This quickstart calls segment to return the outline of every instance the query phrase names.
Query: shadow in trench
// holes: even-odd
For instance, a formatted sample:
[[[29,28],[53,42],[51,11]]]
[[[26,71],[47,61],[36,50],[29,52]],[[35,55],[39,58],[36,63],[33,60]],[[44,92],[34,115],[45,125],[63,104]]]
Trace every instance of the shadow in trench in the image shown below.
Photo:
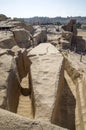
[[[53,113],[51,122],[56,125],[60,126],[64,128],[66,128],[70,130],[75,130],[75,113],[76,101],[74,96],[70,88],[72,86],[68,86],[67,81],[64,79],[63,89],[59,89],[58,94],[57,92],[57,97]],[[60,86],[59,86],[60,88],[62,87]]]
[[[33,119],[34,115],[34,100],[33,102],[34,97],[32,96],[34,96],[32,86],[31,72],[30,72],[31,70],[30,65],[31,67],[31,62],[27,56],[27,54],[26,50],[22,52],[20,51],[19,50],[18,56],[14,57],[12,63],[10,73],[8,77],[8,81],[7,96],[7,110],[9,110],[10,111],[26,117],[28,117],[32,119]]]
[[[70,129],[71,130],[75,130],[75,113],[76,101],[72,92],[70,89],[70,88],[67,83],[65,79],[64,82],[64,86],[61,98],[60,102],[59,106],[60,104],[60,113],[59,117],[61,118],[58,118],[58,124],[63,127],[66,128]]]

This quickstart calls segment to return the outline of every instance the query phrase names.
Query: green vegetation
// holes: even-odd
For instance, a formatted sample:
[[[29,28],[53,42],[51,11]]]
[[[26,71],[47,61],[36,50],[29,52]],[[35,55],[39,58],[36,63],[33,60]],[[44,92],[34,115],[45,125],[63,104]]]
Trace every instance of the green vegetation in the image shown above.
[[[81,29],[86,30],[86,25],[84,23],[81,27]]]
[[[77,28],[80,29],[81,29],[81,23],[79,21],[76,25]]]

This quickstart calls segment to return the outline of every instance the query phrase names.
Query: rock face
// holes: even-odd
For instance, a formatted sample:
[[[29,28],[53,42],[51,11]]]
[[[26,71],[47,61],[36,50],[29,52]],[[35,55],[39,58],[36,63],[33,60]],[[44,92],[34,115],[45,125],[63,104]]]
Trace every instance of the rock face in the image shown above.
[[[43,120],[57,124],[58,124],[58,117],[56,113],[59,113],[59,102],[61,94],[63,87],[64,81],[63,74],[64,74],[63,70],[64,66],[63,59],[62,55],[60,54],[54,46],[49,43],[43,43],[31,50],[29,54],[31,62],[32,62],[31,68],[31,72],[32,86],[34,95],[35,109],[35,119],[38,119]]]
[[[81,37],[83,36],[77,36],[77,51],[86,51],[86,40],[83,38]]]
[[[8,102],[8,106],[7,106],[9,111],[16,113],[17,113],[17,110],[19,102],[19,97],[21,93],[22,90],[22,94],[24,90],[21,85],[21,82],[24,76],[25,77],[29,72],[29,70],[30,64],[27,57],[27,52],[24,50],[21,51],[21,49],[18,53],[18,55],[13,58],[11,69],[8,79],[8,89],[7,94],[8,94],[7,98]],[[25,93],[28,92],[28,89],[27,89]],[[28,84],[29,86],[29,83]]]
[[[71,43],[73,34],[71,32],[65,31],[62,33],[62,37],[60,39],[60,43],[62,46],[62,48],[71,48]]]
[[[76,39],[78,38],[76,37],[77,36],[77,29],[76,29],[76,20],[74,20],[74,19],[70,20],[70,22],[67,25],[62,26],[62,28],[64,31],[68,31],[69,33],[68,34],[70,37],[69,38],[68,41],[71,41],[69,43],[70,44],[70,47],[72,49],[76,48],[77,43],[76,43],[77,42]],[[65,47],[69,48],[66,46],[66,43],[65,46],[63,46],[63,49]],[[71,35],[69,35],[71,31]],[[64,32],[63,32],[64,33]],[[65,38],[66,38],[66,37]],[[67,39],[66,39],[67,40]],[[64,45],[64,44],[63,45]]]
[[[72,96],[75,103],[75,128],[77,130],[83,130],[81,129],[85,130],[86,128],[86,106],[85,93],[86,79],[85,77],[86,69],[85,63],[84,65],[81,61],[80,63],[80,57],[77,53],[77,55],[72,53],[71,55],[71,52],[68,56],[68,57],[65,58],[65,75],[64,75],[66,80],[73,95],[74,96]],[[72,108],[74,107],[72,104]],[[72,113],[74,111],[73,109]]]
[[[21,51],[21,49],[18,53],[17,56],[16,56],[13,58],[14,55],[11,54],[14,52],[7,50],[4,49],[0,51],[0,60],[1,58],[0,63],[0,91],[1,89],[0,94],[0,107],[4,109],[8,110],[15,113],[17,112],[17,108],[18,106],[20,93],[21,89],[21,85],[20,83],[23,77],[27,74],[29,70],[29,66],[30,66],[26,55],[27,55],[26,51],[24,50]]]
[[[58,48],[61,48],[66,49],[71,48],[72,39],[74,34],[72,33],[74,32],[69,31],[72,29],[69,29],[73,27],[71,27],[73,23],[70,22],[71,24],[68,23],[67,25],[63,26],[54,26],[56,25],[52,26],[51,25],[47,27],[47,40],[52,43],[52,44]]]
[[[35,31],[33,36],[34,46],[38,45],[40,43],[46,42],[47,40],[47,33],[46,35],[47,31],[46,33],[46,28],[40,28],[39,26],[35,26],[37,27],[34,27]]]
[[[59,30],[59,27],[57,26],[49,25],[51,26],[47,26],[47,33],[50,34],[55,34],[53,35],[58,34]]]
[[[12,56],[11,55],[7,55],[7,51],[5,50],[1,51],[0,52],[0,107],[4,109],[7,109],[7,85],[8,87],[7,83],[9,82],[7,82],[9,75],[10,70],[11,68]]]
[[[30,31],[31,35],[34,31],[34,30],[33,26],[29,24],[25,24],[24,22],[13,19],[14,20],[10,19],[7,19],[0,21],[0,30],[2,26],[3,29],[3,27],[7,27],[10,28],[8,27],[12,28],[16,27],[19,28],[23,28],[27,30],[28,31]]]
[[[31,37],[29,32],[22,28],[20,29],[14,29],[12,30],[15,40],[19,47],[25,48],[29,48],[31,45],[30,37],[31,39]]]
[[[59,28],[58,26],[57,26],[50,25],[46,27],[47,29],[47,41],[51,43],[55,46],[58,46],[60,42],[61,36],[62,38],[62,33]]]
[[[61,27],[65,30],[66,31],[72,32],[75,36],[77,33],[76,24],[76,20],[72,20],[74,19],[70,20],[70,22],[66,25]]]
[[[19,47],[24,48],[29,48],[31,46],[32,38],[33,40],[32,36],[31,32],[32,34],[34,30],[32,26],[30,25],[28,25],[22,22],[18,21],[11,20],[9,19],[10,20],[1,21],[0,24],[0,31],[1,29],[0,34],[0,46],[3,48],[7,48],[7,47],[11,48],[17,44]]]
[[[78,30],[77,43],[77,51],[86,51],[86,31],[80,30]]]
[[[4,110],[0,109],[0,130],[15,130],[13,129],[18,130],[51,130],[49,129],[56,130],[68,130],[51,124],[49,123],[42,122],[33,120],[34,121],[27,119],[29,118],[25,118],[21,116],[19,116],[15,114],[8,112]]]
[[[0,31],[0,48],[9,49],[10,49],[17,44],[15,40],[12,32],[8,31],[9,32],[4,31]]]

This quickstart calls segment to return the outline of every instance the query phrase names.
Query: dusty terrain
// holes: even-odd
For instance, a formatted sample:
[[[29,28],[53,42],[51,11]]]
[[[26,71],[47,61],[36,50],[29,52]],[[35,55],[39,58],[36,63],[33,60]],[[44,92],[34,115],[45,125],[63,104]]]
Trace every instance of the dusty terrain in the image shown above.
[[[81,37],[86,38],[86,30],[80,30],[82,29],[78,30],[78,36],[83,36]]]

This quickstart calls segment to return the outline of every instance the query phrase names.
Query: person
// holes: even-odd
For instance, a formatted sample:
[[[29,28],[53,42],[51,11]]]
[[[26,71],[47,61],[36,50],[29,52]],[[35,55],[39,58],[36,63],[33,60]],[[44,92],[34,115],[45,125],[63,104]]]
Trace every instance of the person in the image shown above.
[[[82,62],[82,58],[83,54],[81,52],[80,58],[80,62]]]

